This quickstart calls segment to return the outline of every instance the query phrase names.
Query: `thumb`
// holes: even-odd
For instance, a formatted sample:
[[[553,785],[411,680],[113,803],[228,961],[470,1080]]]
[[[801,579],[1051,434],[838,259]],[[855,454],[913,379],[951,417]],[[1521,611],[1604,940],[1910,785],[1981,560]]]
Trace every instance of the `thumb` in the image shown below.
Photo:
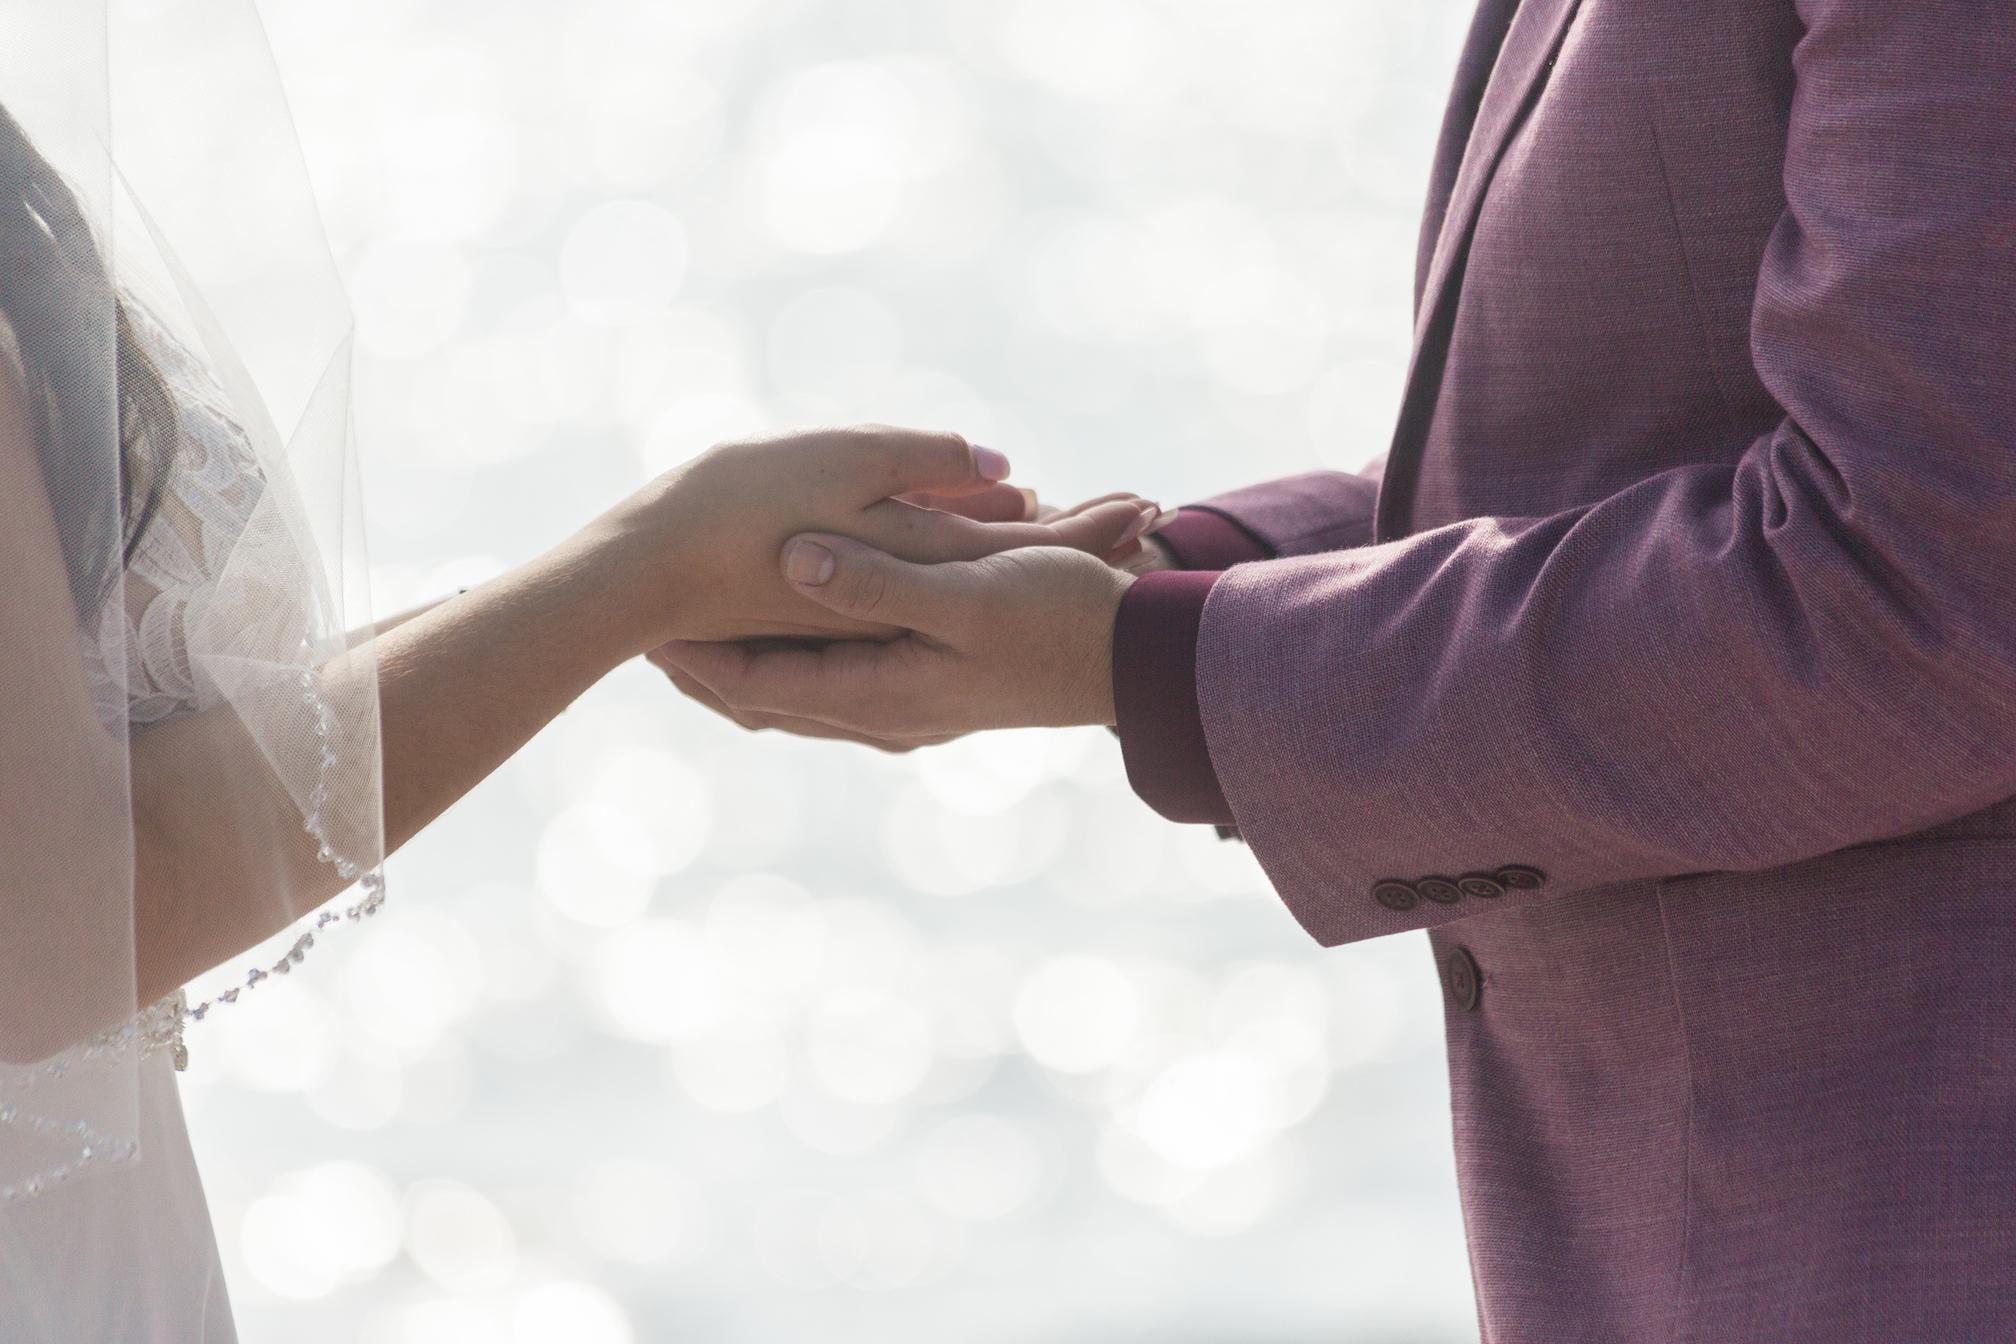
[[[785,579],[802,596],[830,610],[860,620],[901,627],[927,634],[942,631],[955,622],[965,600],[964,565],[913,565],[852,539],[829,534],[809,533],[792,537],[782,548],[781,565]]]

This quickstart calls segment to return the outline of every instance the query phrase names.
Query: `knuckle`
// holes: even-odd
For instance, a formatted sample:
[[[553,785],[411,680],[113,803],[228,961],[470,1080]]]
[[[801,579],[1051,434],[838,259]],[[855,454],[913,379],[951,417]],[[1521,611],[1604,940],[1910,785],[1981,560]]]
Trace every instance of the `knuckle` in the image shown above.
[[[961,434],[951,431],[939,431],[934,436],[934,448],[944,461],[948,474],[957,471],[971,472],[973,468],[973,453],[969,441]]]
[[[970,445],[964,436],[954,431],[877,426],[876,430],[884,447],[889,471],[909,476],[921,470],[950,478],[971,466],[972,456]]]
[[[886,453],[888,442],[886,432],[882,426],[868,424],[856,424],[827,431],[828,443],[846,453],[862,460],[872,460]]]
[[[844,577],[842,592],[845,608],[854,615],[873,616],[885,608],[889,597],[889,581],[886,572],[875,566],[858,566]]]

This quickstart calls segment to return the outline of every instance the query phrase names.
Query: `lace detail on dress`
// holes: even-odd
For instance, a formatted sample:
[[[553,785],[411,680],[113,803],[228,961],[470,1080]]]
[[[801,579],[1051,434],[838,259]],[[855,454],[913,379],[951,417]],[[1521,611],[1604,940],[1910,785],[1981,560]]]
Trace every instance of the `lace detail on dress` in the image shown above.
[[[198,677],[189,656],[187,632],[251,519],[265,487],[265,477],[247,438],[225,408],[222,392],[207,369],[136,305],[129,305],[130,317],[176,401],[178,436],[159,511],[126,567],[122,602],[107,612],[107,622],[124,618],[123,632],[106,629],[83,634],[86,673],[101,721],[143,727],[183,713],[208,710],[220,700],[216,690]],[[124,654],[124,679],[113,677],[109,664]]]

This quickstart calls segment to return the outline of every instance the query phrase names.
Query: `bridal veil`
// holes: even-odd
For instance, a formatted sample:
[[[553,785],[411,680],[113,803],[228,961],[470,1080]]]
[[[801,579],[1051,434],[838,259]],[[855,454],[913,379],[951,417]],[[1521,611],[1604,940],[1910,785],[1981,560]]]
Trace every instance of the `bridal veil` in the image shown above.
[[[378,722],[350,411],[350,320],[253,0],[8,0],[0,17],[0,339],[0,450],[16,456],[6,480],[42,484],[0,497],[0,1209],[148,1159],[136,1084],[147,1056],[201,1048],[201,1018],[256,1009],[260,985],[295,969],[324,927],[371,913],[383,894]],[[206,896],[159,877],[192,833],[229,848],[260,928],[287,932],[180,993],[147,981],[144,931],[206,918]],[[181,547],[201,569],[201,582],[170,590],[135,579],[134,557],[146,546]],[[207,488],[235,488],[242,508],[227,527],[194,505]],[[229,441],[200,442],[202,423],[229,427]],[[152,833],[164,817],[176,819],[172,843]]]

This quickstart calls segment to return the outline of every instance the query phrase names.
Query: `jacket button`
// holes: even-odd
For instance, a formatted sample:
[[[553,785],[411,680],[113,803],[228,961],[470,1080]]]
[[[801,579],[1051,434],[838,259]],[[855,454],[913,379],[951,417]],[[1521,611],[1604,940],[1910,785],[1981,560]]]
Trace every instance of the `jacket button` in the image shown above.
[[[1452,904],[1458,902],[1463,894],[1456,883],[1444,877],[1430,876],[1418,880],[1415,885],[1416,891],[1425,898],[1440,904]]]
[[[1545,883],[1545,875],[1539,870],[1531,867],[1514,865],[1500,868],[1492,875],[1501,886],[1511,891],[1536,889]]]
[[[1443,963],[1443,976],[1446,989],[1455,1005],[1467,1011],[1476,1011],[1481,997],[1481,975],[1474,959],[1467,949],[1458,946],[1448,954]]]
[[[1417,903],[1417,894],[1413,885],[1403,881],[1389,879],[1376,883],[1372,890],[1373,897],[1380,904],[1391,910],[1404,911],[1412,909]]]
[[[1505,886],[1492,875],[1483,873],[1470,873],[1457,878],[1457,885],[1465,896],[1482,899],[1495,899],[1505,895]]]

